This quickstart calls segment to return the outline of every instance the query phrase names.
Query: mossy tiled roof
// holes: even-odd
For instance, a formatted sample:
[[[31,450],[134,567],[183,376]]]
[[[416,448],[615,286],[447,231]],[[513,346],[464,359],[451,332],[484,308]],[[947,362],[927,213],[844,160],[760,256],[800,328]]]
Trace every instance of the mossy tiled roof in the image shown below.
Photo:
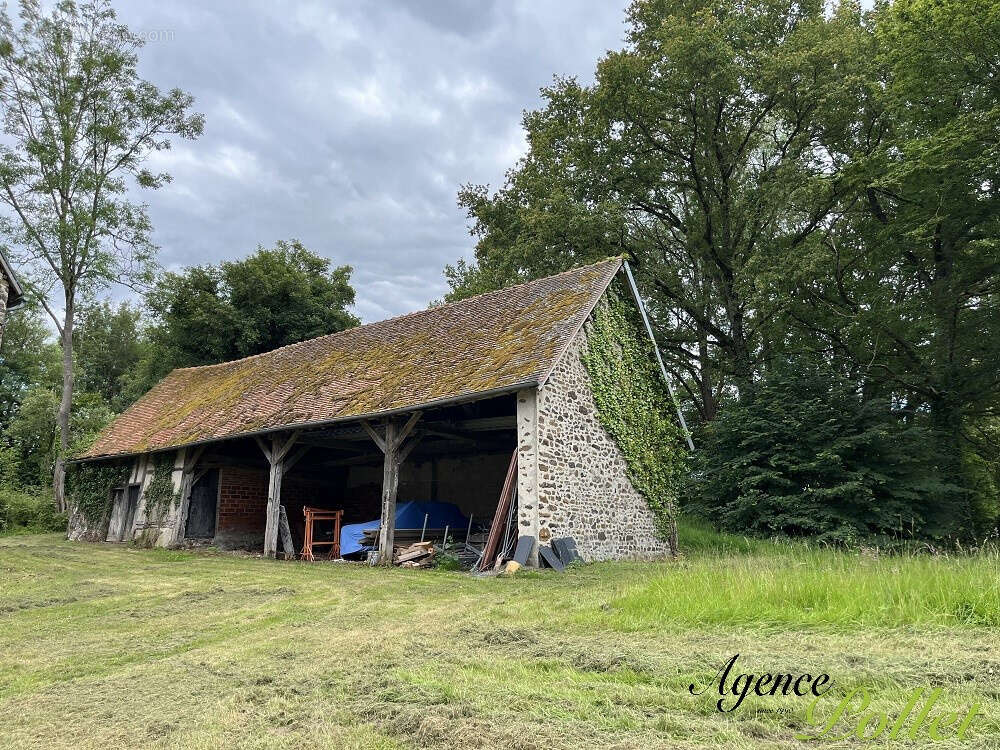
[[[118,418],[94,442],[80,459],[141,453],[277,429],[377,415],[485,393],[540,384],[622,264],[617,258],[546,278],[445,305],[305,341],[241,360],[173,371]]]

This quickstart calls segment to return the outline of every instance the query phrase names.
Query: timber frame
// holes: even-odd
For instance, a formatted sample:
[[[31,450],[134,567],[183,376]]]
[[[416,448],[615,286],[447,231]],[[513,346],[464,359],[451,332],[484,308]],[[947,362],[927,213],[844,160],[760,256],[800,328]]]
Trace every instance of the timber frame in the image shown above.
[[[193,510],[193,490],[210,471],[259,470],[262,456],[267,466],[266,503],[263,509],[262,549],[266,557],[295,557],[286,509],[288,502],[297,505],[301,502],[295,496],[283,501],[287,474],[305,457],[310,477],[360,467],[372,467],[381,458],[381,495],[377,512],[383,524],[371,562],[390,565],[390,555],[381,553],[393,547],[397,501],[401,471],[415,450],[423,463],[455,456],[504,452],[511,448],[503,434],[513,439],[515,414],[495,416],[496,404],[493,400],[494,416],[472,416],[473,402],[453,407],[449,415],[415,410],[403,415],[361,420],[320,429],[289,429],[251,437],[233,451],[233,443],[190,445],[176,450],[171,475],[176,499],[176,512],[169,512],[157,528],[155,543],[175,547],[188,540],[188,523]],[[120,529],[123,538],[133,539],[132,533],[149,529],[143,503],[156,453],[135,455],[128,479],[120,489],[140,487],[139,516],[142,521],[129,529]],[[220,482],[216,503],[222,503]]]
[[[300,429],[288,433],[277,433],[271,436],[271,443],[269,447],[259,435],[254,437],[269,464],[269,476],[264,544],[264,556],[274,558],[276,554],[280,522],[281,488],[283,474],[293,467],[312,446],[305,444],[293,453],[289,453],[302,433]]]
[[[173,543],[178,543],[184,540],[187,521],[189,512],[191,492],[194,486],[207,470],[203,468],[197,472],[195,470],[200,459],[205,450],[205,446],[193,446],[187,449],[183,460],[180,490],[180,505],[179,520],[175,529]]]
[[[420,435],[415,435],[407,442],[423,412],[417,411],[412,413],[406,422],[391,418],[383,419],[381,435],[366,419],[361,421],[362,426],[383,453],[383,480],[381,518],[378,550],[374,561],[382,565],[392,565],[395,528],[396,506],[400,466],[420,440]]]

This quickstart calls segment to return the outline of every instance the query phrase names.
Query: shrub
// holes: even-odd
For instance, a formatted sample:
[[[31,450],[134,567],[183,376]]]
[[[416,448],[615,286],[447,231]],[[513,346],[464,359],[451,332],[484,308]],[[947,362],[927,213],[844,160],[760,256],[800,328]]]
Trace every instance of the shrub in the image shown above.
[[[433,565],[435,569],[446,571],[455,571],[462,570],[462,564],[460,559],[455,553],[444,550],[435,555]]]
[[[58,531],[65,531],[67,526],[67,516],[63,513],[57,513],[51,495],[40,489],[21,490],[0,486],[0,533],[36,533]]]
[[[721,529],[738,533],[813,535],[825,541],[850,545],[869,538],[937,538],[958,534],[961,509],[968,506],[964,490],[941,479],[934,465],[934,442],[930,432],[911,416],[907,421],[890,412],[887,402],[863,398],[854,384],[827,369],[800,365],[770,377],[756,388],[752,398],[730,405],[701,434],[695,467],[684,493],[688,510],[711,519]]]

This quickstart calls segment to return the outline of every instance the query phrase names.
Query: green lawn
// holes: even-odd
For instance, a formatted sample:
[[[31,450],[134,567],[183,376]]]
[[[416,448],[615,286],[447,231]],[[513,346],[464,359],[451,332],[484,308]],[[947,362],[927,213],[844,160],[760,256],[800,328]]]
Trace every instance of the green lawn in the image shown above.
[[[554,748],[821,747],[829,744],[799,742],[794,735],[805,730],[806,697],[750,698],[731,715],[715,711],[718,693],[693,696],[686,689],[692,681],[704,686],[730,656],[740,652],[739,671],[827,672],[834,686],[817,711],[825,719],[843,693],[859,686],[871,690],[875,706],[901,707],[913,687],[942,686],[939,706],[964,712],[977,701],[982,711],[963,740],[934,743],[941,747],[1000,747],[1000,565],[996,556],[896,558],[812,550],[800,546],[745,542],[688,529],[688,555],[678,563],[589,565],[563,574],[529,574],[510,579],[476,579],[461,573],[371,569],[358,565],[285,563],[212,554],[68,543],[57,535],[0,537],[0,747],[49,747]],[[927,744],[882,738],[874,746],[923,747]],[[861,747],[856,739],[835,746]]]

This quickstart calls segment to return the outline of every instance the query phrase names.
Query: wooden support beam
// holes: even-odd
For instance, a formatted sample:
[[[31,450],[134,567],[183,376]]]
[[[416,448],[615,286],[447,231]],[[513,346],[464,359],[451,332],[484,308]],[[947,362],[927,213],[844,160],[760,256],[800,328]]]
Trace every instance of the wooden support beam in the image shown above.
[[[392,566],[395,525],[396,503],[399,475],[399,458],[397,437],[398,433],[398,425],[390,419],[386,421],[385,426],[382,501],[382,507],[379,538],[379,565]]]
[[[385,453],[387,449],[387,444],[385,439],[381,436],[378,433],[370,424],[367,420],[362,420],[360,423],[362,427],[376,444],[383,453]]]
[[[361,421],[362,428],[366,431],[383,453],[383,475],[382,508],[379,537],[379,565],[392,565],[395,526],[396,502],[399,478],[399,467],[415,446],[417,439],[412,440],[404,449],[403,445],[422,415],[419,411],[411,414],[407,421],[401,426],[392,417],[384,421],[384,432],[381,436],[366,419]]]
[[[301,431],[296,431],[287,436],[273,435],[270,449],[258,438],[258,443],[268,460],[270,468],[269,474],[268,495],[264,541],[264,555],[272,558],[276,556],[280,519],[281,489],[286,457],[298,438]]]
[[[399,450],[398,462],[402,464],[421,440],[422,435],[418,434],[411,437],[404,447]]]
[[[367,465],[373,465],[377,464],[377,457],[373,455],[359,455],[340,459],[336,459],[324,461],[322,465],[327,468],[334,468]]]
[[[286,473],[291,470],[294,465],[314,446],[311,445],[301,445],[296,451],[284,459],[284,470]]]
[[[204,445],[189,448],[184,461],[183,471],[187,473],[193,472],[196,465],[204,453],[206,446]]]
[[[292,433],[283,441],[277,436],[273,439],[275,447],[273,451],[272,460],[276,462],[284,460],[291,449],[295,444],[301,434],[301,430],[297,430]]]
[[[261,437],[255,434],[254,438],[258,445],[262,451],[267,461],[271,464],[272,456],[271,448],[267,446]]]
[[[425,427],[421,430],[427,434],[475,445],[478,439],[469,434],[443,429],[432,427]]]
[[[399,450],[403,443],[410,434],[421,417],[421,412],[417,411],[412,414],[396,436],[394,446],[395,450]]]
[[[183,462],[181,479],[179,491],[180,503],[176,524],[173,534],[173,543],[179,543],[185,538],[187,517],[189,512],[190,495],[194,485],[200,477],[203,471],[197,475],[194,474],[195,469],[207,446],[202,446],[187,447]]]
[[[283,470],[282,462],[270,463],[264,542],[264,556],[269,557],[275,557],[276,553],[279,522],[279,511]]]
[[[360,434],[356,440],[340,439],[333,438],[325,439],[320,439],[311,437],[307,439],[303,437],[299,439],[298,444],[303,445],[307,444],[313,447],[349,452],[355,454],[369,451],[368,441],[370,437],[365,434]]]

